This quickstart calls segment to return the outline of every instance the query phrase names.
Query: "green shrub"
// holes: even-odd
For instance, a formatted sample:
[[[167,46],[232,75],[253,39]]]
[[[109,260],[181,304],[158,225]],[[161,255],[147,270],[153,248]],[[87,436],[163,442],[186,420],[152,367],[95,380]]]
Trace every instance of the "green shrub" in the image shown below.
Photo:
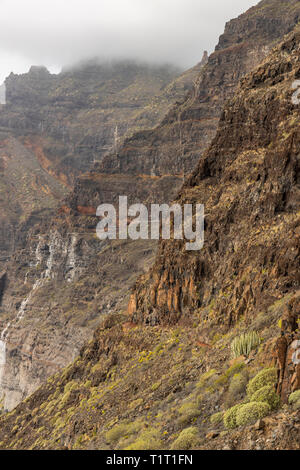
[[[253,349],[256,349],[259,345],[261,341],[259,336],[257,332],[253,331],[241,335],[233,340],[231,344],[231,348],[233,357],[235,358],[240,356],[243,355],[247,357]]]
[[[224,426],[228,429],[233,429],[237,427],[237,425],[236,418],[238,410],[245,404],[238,404],[225,411],[223,419],[224,423]]]
[[[178,437],[172,444],[171,447],[172,450],[188,450],[196,447],[198,442],[199,442],[198,435],[198,431],[196,427],[190,427],[183,430]]]
[[[136,433],[140,430],[141,426],[141,423],[136,422],[129,422],[125,421],[115,426],[106,433],[106,441],[109,443],[117,443],[122,437],[131,435]]]
[[[196,407],[199,408],[202,406],[203,400],[203,396],[201,392],[197,397],[196,395]]]
[[[189,411],[192,410],[196,409],[196,405],[194,401],[186,401],[186,402],[182,404],[178,411],[180,414],[184,414]]]
[[[242,398],[246,391],[246,387],[248,380],[248,376],[243,371],[242,373],[238,373],[233,375],[230,382],[228,390],[226,395],[226,399],[225,403],[226,407],[230,407],[231,406]]]
[[[288,401],[290,405],[292,405],[294,410],[300,409],[300,389],[296,391],[295,391],[291,394],[290,395]]]
[[[234,375],[244,369],[245,365],[243,362],[237,362],[230,367],[221,375],[215,380],[214,385],[215,387],[222,386],[220,387],[225,386]]]
[[[197,407],[196,403],[192,402],[187,402],[189,403],[184,403],[178,410],[181,416],[178,418],[177,422],[179,426],[184,426],[191,423],[195,421],[196,419],[200,414],[200,412]]]
[[[216,425],[220,424],[223,420],[224,414],[224,412],[218,412],[210,416],[210,420],[211,424]]]
[[[261,370],[253,379],[249,381],[247,388],[247,393],[250,398],[251,398],[254,393],[267,385],[275,384],[277,381],[277,369],[275,368],[268,368]]]
[[[217,372],[215,369],[212,369],[207,372],[201,375],[200,379],[196,385],[197,388],[200,389],[205,388],[203,387],[208,387],[215,379]]]
[[[271,410],[269,404],[264,402],[251,402],[245,404],[238,409],[236,415],[236,422],[237,426],[243,426],[255,423],[259,419],[265,417]]]
[[[273,411],[275,409],[279,406],[280,400],[280,398],[276,393],[274,389],[274,385],[265,385],[267,386],[263,387],[255,392],[252,396],[250,401],[253,402],[263,402],[268,403],[270,407]]]
[[[128,446],[125,450],[158,450],[161,448],[162,444],[159,431],[154,429],[148,429],[140,434],[138,437],[132,444]]]

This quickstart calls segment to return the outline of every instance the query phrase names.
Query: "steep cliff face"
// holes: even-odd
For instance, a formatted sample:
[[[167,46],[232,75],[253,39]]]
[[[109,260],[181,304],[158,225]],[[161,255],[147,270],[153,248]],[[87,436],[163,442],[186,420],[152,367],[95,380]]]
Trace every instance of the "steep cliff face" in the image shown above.
[[[299,51],[300,33],[296,32],[289,37],[258,70],[244,79],[235,98],[225,106],[217,134],[211,146],[181,191],[177,203],[201,203],[205,204],[206,222],[204,250],[197,252],[186,252],[184,243],[171,241],[161,243],[155,264],[147,274],[137,282],[128,307],[133,319],[148,324],[168,323],[193,314],[195,310],[200,309],[202,322],[226,331],[242,318],[250,324],[259,312],[266,312],[274,302],[289,294],[294,295],[299,290],[299,195],[299,101],[296,87],[299,83],[300,59]],[[292,356],[300,338],[298,326],[299,317],[298,302],[293,302],[287,310],[282,328],[282,337],[277,345],[282,379],[280,390],[285,398],[293,390],[300,388],[299,365],[293,365]]]
[[[18,244],[23,243],[28,229],[45,215],[50,217],[50,213],[67,194],[75,177],[90,168],[95,160],[101,160],[104,154],[118,148],[122,141],[123,137],[144,126],[153,126],[159,122],[169,108],[177,99],[181,99],[192,86],[201,64],[181,74],[172,66],[154,67],[127,62],[101,65],[94,60],[53,76],[43,67],[32,67],[28,73],[21,75],[10,75],[0,89],[0,171],[1,185],[0,216],[1,220],[0,239],[0,271],[4,268],[4,264]]]
[[[75,175],[89,167],[91,152],[100,160],[106,151],[121,144],[122,135],[142,126],[155,124],[175,99],[181,99],[191,86],[203,63],[172,80],[178,72],[168,67],[158,68],[124,63],[106,67],[93,64],[54,76],[45,69],[33,67],[27,75],[10,76],[6,83],[7,104],[0,111],[1,131],[6,139],[3,144],[3,189],[2,226],[0,245],[6,262],[14,249],[14,255],[8,265],[3,267],[3,274],[7,280],[1,296],[1,393],[4,409],[11,409],[56,370],[72,360],[103,314],[125,308],[129,289],[138,274],[143,273],[153,255],[154,243],[120,244],[101,244],[94,234],[97,220],[94,216],[99,203],[116,199],[115,184],[106,174],[104,182],[96,172],[88,174],[78,181],[69,199],[53,217],[52,211],[66,192],[65,187]],[[132,198],[146,200],[150,190],[155,198],[158,183],[155,177],[145,181],[144,175],[137,177],[135,190],[131,177],[118,178],[118,189],[126,194],[128,187],[132,187]],[[173,186],[175,178],[166,177],[163,181],[165,198]],[[62,159],[71,155],[69,171]],[[94,142],[99,138],[101,142],[100,147],[95,147]],[[27,175],[27,159],[30,171]]]
[[[214,53],[210,55],[206,66],[199,76],[193,89],[182,103],[178,103],[166,116],[157,129],[139,132],[126,141],[115,157],[108,156],[100,167],[99,171],[120,173],[161,175],[166,174],[190,174],[198,162],[200,157],[211,141],[216,131],[220,114],[226,100],[232,97],[239,81],[244,75],[258,65],[279,39],[292,30],[300,17],[300,6],[297,0],[284,1],[278,0],[265,0],[242,15],[226,24],[225,31],[221,37]]]
[[[67,190],[62,184],[46,172],[41,166],[32,152],[23,144],[9,133],[2,133],[0,130],[0,271],[5,268],[5,263],[10,257],[13,251],[16,246],[21,246],[25,241],[27,229],[43,217],[53,215],[54,211],[62,198],[67,195]]]
[[[3,85],[0,85],[0,105],[2,105],[6,103],[6,89],[5,84],[1,84]]]
[[[294,87],[300,78],[300,34],[298,26],[267,58],[258,68],[243,79],[235,95],[224,107],[216,136],[191,176],[185,183],[177,199],[179,203],[203,202],[206,209],[205,246],[201,252],[186,252],[183,242],[162,242],[154,265],[136,284],[130,303],[130,316],[116,313],[116,309],[104,318],[91,341],[81,349],[79,357],[62,372],[58,372],[29,398],[0,420],[1,448],[118,449],[297,449],[299,445],[299,399],[279,410],[278,396],[274,397],[275,387],[283,402],[300,387],[299,365],[294,359],[299,343],[299,147],[300,141],[298,92]],[[95,172],[84,177],[92,182],[88,199],[69,199],[76,205],[64,208],[65,224],[53,219],[50,238],[56,229],[57,239],[45,244],[37,242],[34,257],[42,267],[41,284],[44,279],[56,280],[67,300],[69,284],[76,307],[85,292],[87,303],[96,292],[94,308],[105,293],[113,293],[114,300],[120,301],[120,285],[126,288],[128,278],[121,278],[115,255],[122,267],[124,253],[136,256],[136,244],[130,251],[126,242],[100,245],[92,236],[94,229],[94,203],[98,203],[102,184]],[[268,416],[253,426],[259,415],[243,414],[239,430],[237,422],[230,422],[224,434],[223,412],[235,404],[247,407],[254,401],[259,409],[266,408]],[[231,341],[248,331],[260,333],[257,345],[231,360]],[[254,400],[250,392],[252,381],[262,371],[267,377],[266,385],[272,398],[267,407]],[[26,318],[39,323],[31,308],[23,318],[24,304],[19,306],[20,328],[24,353],[29,332],[21,325]],[[68,319],[62,326],[68,334],[75,316],[67,308]],[[8,302],[9,286],[4,288],[3,303]],[[90,270],[81,277],[83,259]],[[136,273],[136,260],[126,258],[134,269],[133,278]],[[13,357],[17,356],[17,347],[5,367],[9,368]],[[77,235],[82,231],[79,244],[70,234]],[[46,299],[47,291],[42,290],[38,299]],[[36,273],[26,275],[32,285]],[[46,318],[54,325],[50,310]],[[8,273],[5,285],[13,275]],[[114,275],[106,273],[114,267]],[[109,195],[112,201],[116,192]]]
[[[5,396],[4,409],[11,409],[20,399],[33,391],[53,370],[69,362],[78,351],[103,313],[121,310],[128,301],[129,288],[152,260],[156,245],[145,241],[116,243],[103,247],[94,236],[97,220],[94,216],[99,203],[117,202],[119,195],[128,195],[129,202],[167,202],[174,198],[187,172],[191,170],[216,130],[217,119],[225,99],[231,96],[241,77],[264,57],[277,37],[289,31],[298,20],[299,2],[263,1],[256,7],[227,25],[216,51],[208,59],[205,57],[190,77],[190,71],[161,92],[173,96],[177,89],[184,91],[186,80],[189,81],[201,69],[194,91],[183,102],[177,104],[157,128],[151,131],[140,131],[95,166],[93,171],[76,180],[75,187],[58,215],[29,231],[28,240],[22,251],[17,252],[6,273],[7,283],[2,297],[1,320],[6,364],[2,367],[2,394]],[[60,146],[63,141],[61,123],[67,128],[70,136],[87,117],[85,106],[86,99],[97,100],[91,119],[98,115],[97,106],[107,102],[107,109],[111,109],[112,102],[127,103],[125,109],[130,105],[132,94],[127,95],[129,87],[119,87],[113,99],[111,93],[94,96],[89,87],[74,86],[73,80],[81,83],[83,71],[64,72],[60,77],[53,77],[46,70],[34,69],[24,77],[11,77],[7,86],[11,86],[17,112],[10,115],[14,129],[19,128],[21,137],[31,119],[29,110],[21,120],[17,109],[24,98],[20,84],[27,83],[32,88],[32,74],[46,90],[45,81],[57,84],[51,88],[51,98],[56,104],[46,127],[38,113],[33,121],[35,129],[48,129],[50,137],[55,137]],[[184,263],[181,265],[181,254],[172,274],[168,265],[163,276],[159,270],[153,274],[157,285],[153,290],[154,300],[147,290],[138,289],[131,302],[132,313],[139,310],[135,317],[144,315],[146,303],[139,299],[145,294],[149,299],[148,313],[154,319],[157,302],[161,308],[173,311],[172,302],[177,302],[181,310],[183,304],[188,307],[197,300],[198,278],[186,271]],[[26,137],[25,144],[33,150],[49,173],[56,166],[50,154],[45,152],[45,138],[39,134],[38,139]],[[60,121],[55,113],[75,106],[74,120],[66,121],[63,114]],[[55,116],[61,130],[50,136],[49,127]],[[44,246],[44,264],[37,261],[38,246]],[[49,103],[44,104],[45,96],[39,92],[41,110],[49,110]],[[94,129],[89,120],[82,126],[89,136],[89,128]],[[171,285],[173,289],[159,287],[160,294],[156,294],[159,284]],[[45,266],[52,259],[51,277]],[[24,300],[26,315],[18,314]],[[66,144],[78,144],[66,137]],[[187,271],[193,271],[194,259]],[[73,333],[81,325],[80,334]],[[195,263],[195,272],[201,272]],[[186,293],[187,303],[182,300]],[[58,323],[57,317],[65,319]],[[61,155],[55,150],[52,155]],[[140,109],[138,116],[146,110]],[[60,350],[59,359],[55,351]],[[82,161],[87,161],[82,153]],[[61,169],[61,159],[57,160]],[[59,88],[56,81],[61,80]]]
[[[193,174],[181,190],[178,202],[182,203],[193,202],[204,203],[206,213],[205,248],[200,252],[186,252],[184,242],[165,242],[161,244],[157,260],[147,280],[143,279],[141,290],[137,284],[136,295],[137,316],[148,322],[163,321],[164,316],[172,313],[181,314],[214,301],[213,311],[216,321],[224,326],[229,326],[241,316],[262,308],[271,300],[299,287],[298,265],[299,261],[298,230],[299,190],[298,185],[299,121],[299,104],[293,104],[293,84],[299,77],[298,35],[294,34],[275,54],[253,74],[244,79],[236,97],[225,106],[220,122],[218,132],[210,148],[200,162]]]
[[[214,53],[209,58],[205,54],[201,64],[202,68],[193,88],[182,102],[175,105],[156,128],[138,132],[124,142],[114,153],[106,155],[100,163],[96,163],[93,172],[93,204],[89,203],[87,194],[90,194],[88,177],[80,178],[76,181],[75,191],[71,193],[68,204],[75,212],[78,207],[89,206],[97,207],[100,202],[116,202],[119,195],[127,195],[132,202],[167,202],[175,197],[184,180],[192,171],[215,134],[220,114],[226,100],[233,96],[240,79],[248,72],[260,63],[276,42],[285,34],[292,30],[300,16],[300,6],[298,1],[292,0],[286,2],[276,1],[263,1],[238,18],[231,21],[227,24]],[[110,190],[107,190],[107,176],[109,174]],[[143,190],[141,194],[141,176],[143,180]]]
[[[154,249],[153,243],[141,242],[100,242],[95,235],[95,218],[90,216],[90,227],[88,227],[87,217],[83,214],[72,221],[67,218],[54,220],[49,224],[39,225],[29,231],[30,243],[22,250],[18,250],[7,267],[3,284],[0,309],[1,327],[0,356],[1,372],[0,376],[2,403],[4,409],[9,410],[31,393],[52,374],[74,359],[78,354],[82,345],[95,329],[103,315],[127,309],[129,287],[134,283],[137,274],[142,273],[151,265]]]
[[[182,102],[175,105],[156,128],[149,130],[143,130],[126,139],[117,151],[104,157],[101,163],[96,163],[93,173],[93,204],[88,199],[90,181],[86,177],[77,179],[75,191],[71,193],[68,204],[74,211],[84,206],[96,206],[102,202],[116,202],[119,195],[128,195],[131,202],[167,202],[175,198],[177,193],[186,177],[191,173],[216,132],[220,114],[226,100],[233,96],[240,79],[248,72],[260,63],[276,42],[292,29],[300,16],[300,6],[298,1],[292,0],[288,2],[274,1],[263,1],[257,6],[227,24],[214,53],[209,57],[204,56],[201,70],[193,88]],[[106,188],[109,174],[110,189]],[[141,175],[143,182],[143,189],[141,193]]]
[[[278,398],[267,407],[269,416],[254,426],[257,415],[244,414],[242,422],[249,426],[238,431],[239,422],[229,422],[226,433],[222,432],[224,410],[237,403],[248,410],[249,400],[262,407],[250,394],[257,372],[268,375],[267,389],[274,394],[273,383],[284,402],[292,392],[300,388],[300,367],[294,359],[299,342],[299,202],[299,104],[294,104],[295,91],[292,84],[300,77],[300,30],[287,37],[257,70],[244,78],[236,95],[224,108],[216,137],[196,169],[179,194],[178,202],[200,202],[205,204],[207,216],[205,245],[201,253],[187,253],[180,242],[162,242],[156,262],[149,272],[137,283],[131,304],[135,304],[132,319],[116,314],[106,317],[90,343],[81,350],[79,358],[63,372],[55,375],[32,396],[0,421],[1,448],[8,448],[170,449],[296,449],[299,444],[299,420],[295,404],[278,411]],[[261,344],[230,362],[230,345],[235,336],[247,331],[259,331]],[[37,259],[48,258],[44,279],[51,273],[51,248],[39,247],[36,252]],[[170,325],[166,330],[156,325],[166,322]],[[262,367],[277,366],[262,372]],[[174,320],[178,322],[176,328],[171,327]]]
[[[175,101],[182,99],[193,84],[199,70],[197,66],[181,75],[180,70],[170,66],[149,66],[126,62],[107,64],[99,64],[96,60],[79,65],[69,70],[64,70],[58,75],[51,74],[43,67],[32,67],[28,73],[21,75],[12,74],[5,80],[6,92],[6,105],[0,114],[0,126],[11,129],[17,136],[22,137],[28,147],[33,151],[44,168],[66,184],[72,184],[75,177],[91,168],[95,160],[100,161],[106,152],[116,150],[122,142],[123,137],[138,129],[156,125]]]
[[[50,374],[74,358],[83,342],[94,327],[100,311],[108,311],[124,298],[122,294],[113,302],[113,290],[105,293],[107,263],[106,258],[112,259],[116,266],[110,286],[124,284],[124,277],[130,282],[132,267],[131,255],[124,254],[121,258],[123,266],[119,267],[121,247],[117,247],[115,256],[103,255],[99,268],[97,258],[103,247],[96,243],[94,234],[83,222],[54,219],[48,223],[60,202],[67,194],[74,177],[90,167],[95,159],[100,160],[108,150],[116,149],[121,143],[123,135],[129,134],[140,127],[155,125],[176,99],[181,99],[191,87],[201,64],[180,75],[178,70],[170,66],[154,67],[126,62],[102,65],[93,61],[53,76],[44,67],[32,67],[28,74],[18,75],[11,74],[1,91],[0,128],[1,143],[0,154],[1,187],[0,216],[1,220],[0,241],[0,272],[7,281],[1,290],[1,396],[5,392],[4,408],[9,409],[34,390]],[[145,267],[152,248],[147,247],[143,250],[137,247],[136,261],[139,273],[144,271],[139,259],[145,256]],[[74,302],[75,281],[84,289],[84,300]],[[92,278],[91,269],[99,273],[93,285],[87,289],[87,277]],[[88,177],[90,186],[84,195],[92,203],[93,183]],[[57,287],[66,282],[64,294]],[[102,285],[101,300],[96,292]],[[72,318],[70,328],[63,326]],[[79,279],[85,275],[85,281],[81,285]]]

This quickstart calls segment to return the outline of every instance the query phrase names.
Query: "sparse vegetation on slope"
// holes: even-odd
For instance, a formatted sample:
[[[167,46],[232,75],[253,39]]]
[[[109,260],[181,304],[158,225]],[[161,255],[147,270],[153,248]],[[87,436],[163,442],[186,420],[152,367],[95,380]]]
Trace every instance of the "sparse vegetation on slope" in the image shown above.
[[[0,448],[7,449],[178,449],[299,449],[300,422],[297,409],[300,384],[299,366],[290,360],[300,339],[299,322],[300,298],[299,258],[300,254],[299,219],[299,111],[291,101],[293,80],[299,77],[299,52],[300,34],[297,30],[287,37],[256,70],[245,77],[233,99],[225,105],[216,137],[191,177],[187,180],[178,197],[178,202],[204,202],[206,206],[206,243],[201,253],[187,253],[180,241],[162,242],[154,266],[136,282],[127,314],[112,312],[103,319],[92,340],[82,348],[76,360],[62,371],[58,372],[15,409],[0,418]],[[237,57],[252,61],[255,55],[244,39],[244,26],[249,26],[248,39],[255,41],[257,24],[264,22],[259,48],[265,37],[274,40],[274,20],[280,31],[286,31],[295,20],[278,12],[275,19],[262,10],[255,21],[248,22],[247,15],[227,27],[227,32],[211,60]],[[104,187],[107,196],[112,179],[95,172],[80,180],[76,189],[87,188],[81,195],[73,194],[70,206],[78,218],[96,202]],[[157,181],[150,173],[152,160],[144,160],[143,153],[130,151],[127,158],[121,158],[124,174],[133,176],[122,182]],[[215,76],[233,84],[228,68],[236,75],[237,65],[245,72],[245,62],[227,60],[228,67]],[[112,243],[99,253],[100,265],[103,253],[110,257],[117,255],[123,267],[123,256]],[[241,354],[233,359],[231,346],[235,338],[241,338]],[[191,129],[195,109],[186,103],[185,116]],[[106,292],[113,288],[117,299],[120,286],[110,283],[103,272]],[[246,335],[256,331],[260,340],[253,346]],[[227,45],[228,31],[233,31],[234,44]],[[148,172],[147,177],[132,178],[142,169]],[[99,274],[96,270],[91,282],[98,287]],[[85,290],[89,285],[86,278],[80,279]],[[86,249],[87,241],[84,237],[79,249]],[[120,170],[115,161],[109,160],[114,170]],[[159,168],[163,170],[168,166],[168,157]],[[164,122],[168,126],[173,119],[171,114]],[[139,155],[139,165],[131,166]],[[270,3],[262,2],[259,9]]]

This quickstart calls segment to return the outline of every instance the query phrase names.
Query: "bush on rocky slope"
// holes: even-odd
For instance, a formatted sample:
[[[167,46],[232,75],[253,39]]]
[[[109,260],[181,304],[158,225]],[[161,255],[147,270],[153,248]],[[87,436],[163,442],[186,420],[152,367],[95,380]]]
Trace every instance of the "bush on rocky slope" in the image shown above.
[[[223,420],[224,416],[224,412],[221,411],[214,414],[210,417],[210,420],[211,424],[215,425],[219,425]]]
[[[233,375],[230,382],[228,390],[226,396],[225,406],[228,408],[232,406],[237,402],[245,395],[246,387],[248,380],[248,375],[247,371],[243,371]]]
[[[277,372],[276,368],[266,368],[261,371],[251,380],[250,381],[247,387],[247,393],[250,398],[254,395],[253,394],[262,388],[266,386],[271,384],[275,384],[277,381]]]
[[[147,450],[160,449],[162,445],[162,442],[160,438],[161,437],[159,431],[155,429],[150,429],[143,431],[134,442],[124,449],[127,450]]]
[[[185,429],[179,434],[179,435],[177,439],[172,443],[171,448],[171,449],[178,450],[188,450],[195,447],[196,446],[199,439],[198,438],[198,429],[195,427],[190,427]]]
[[[272,410],[276,409],[279,405],[280,401],[280,398],[276,393],[273,385],[266,385],[255,392],[252,396],[250,401],[253,402],[263,402],[268,404]]]
[[[244,405],[242,404],[239,404],[235,405],[229,409],[224,413],[224,424],[225,428],[230,429],[234,429],[236,426],[237,428],[237,420],[236,422],[237,414],[238,410]]]
[[[253,424],[259,419],[265,417],[271,410],[270,406],[264,402],[251,402],[241,406],[237,409],[236,416],[236,426],[242,426],[246,425]]]

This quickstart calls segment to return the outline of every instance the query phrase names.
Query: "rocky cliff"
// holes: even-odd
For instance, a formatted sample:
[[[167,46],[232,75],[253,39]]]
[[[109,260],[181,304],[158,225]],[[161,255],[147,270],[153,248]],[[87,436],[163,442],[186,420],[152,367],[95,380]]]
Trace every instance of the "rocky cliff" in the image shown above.
[[[188,178],[180,194],[179,202],[200,201],[209,209],[206,230],[207,245],[200,255],[188,255],[181,244],[162,244],[154,266],[137,284],[130,303],[130,317],[138,326],[121,316],[110,319],[98,330],[89,346],[81,351],[79,359],[60,376],[60,372],[2,423],[4,447],[39,447],[114,446],[103,434],[119,422],[138,421],[134,436],[142,430],[145,410],[161,415],[157,423],[165,436],[158,445],[169,447],[183,426],[176,410],[190,396],[194,408],[195,383],[201,373],[218,366],[217,376],[225,374],[212,399],[202,389],[203,401],[195,415],[186,417],[190,425],[195,417],[204,422],[213,411],[223,407],[231,378],[224,368],[228,367],[230,340],[250,325],[265,334],[264,346],[247,373],[254,375],[261,365],[272,363],[272,349],[277,338],[276,324],[282,313],[278,300],[287,305],[296,290],[297,242],[291,239],[289,248],[282,243],[281,218],[292,231],[297,188],[294,177],[298,169],[294,153],[298,140],[289,140],[290,134],[297,111],[292,102],[291,80],[296,77],[297,42],[294,38],[294,46],[281,46],[258,71],[247,76],[235,97],[225,107],[217,135],[192,177]],[[217,117],[226,99],[233,96],[239,79],[263,58],[281,35],[290,31],[299,19],[299,2],[264,1],[244,15],[228,24],[217,48],[202,71],[195,87],[184,102],[176,106],[156,129],[138,133],[125,141],[118,151],[103,160],[93,171],[78,179],[75,188],[57,216],[31,231],[25,250],[16,253],[14,261],[7,270],[2,300],[3,337],[2,342],[2,388],[6,409],[12,407],[76,354],[103,314],[122,312],[128,299],[128,288],[151,261],[154,249],[146,242],[100,243],[95,237],[95,209],[100,202],[116,202],[118,195],[127,194],[131,202],[170,201],[216,129]],[[22,423],[22,434],[12,437],[11,424],[17,421]],[[182,326],[164,330],[159,324],[177,322],[182,319]],[[294,329],[281,363],[289,360]],[[38,437],[31,432],[37,421],[42,434]],[[151,336],[145,323],[153,326]],[[285,419],[288,427],[291,419],[289,413]],[[186,150],[186,158],[182,156],[182,145]],[[57,400],[63,405],[57,411]],[[202,426],[202,437],[208,427]],[[241,440],[236,446],[247,445]],[[47,437],[53,431],[51,443]]]
[[[196,308],[206,306],[214,300],[213,311],[216,323],[220,323],[224,328],[229,327],[244,315],[251,316],[252,312],[263,308],[271,301],[299,287],[298,268],[299,261],[297,227],[299,200],[298,188],[299,106],[293,99],[295,85],[299,77],[298,36],[294,35],[254,73],[243,80],[236,96],[224,107],[216,137],[191,176],[181,190],[177,202],[183,203],[193,202],[204,203],[206,210],[205,248],[200,253],[186,252],[184,243],[168,241],[161,244],[156,263],[149,274],[149,289],[146,278],[141,282],[142,288],[137,283],[135,303],[137,314],[143,321],[153,323],[164,321],[164,316],[186,314]]]
[[[101,64],[94,60],[76,66],[57,75],[50,74],[45,67],[32,67],[28,73],[20,75],[11,74],[0,88],[0,126],[1,160],[0,167],[1,187],[0,216],[1,220],[0,243],[0,271],[4,269],[3,262],[9,258],[16,245],[15,241],[22,242],[28,229],[41,217],[45,211],[55,208],[73,185],[74,178],[94,165],[94,161],[100,161],[108,151],[115,151],[120,146],[125,135],[129,135],[139,128],[155,126],[175,101],[181,100],[192,86],[202,65],[201,63],[189,70],[181,74],[177,68],[170,66],[150,66],[128,62]]]
[[[116,149],[121,144],[123,134],[130,134],[136,127],[154,125],[176,99],[181,99],[190,88],[203,63],[178,76],[178,71],[169,66],[157,67],[123,63],[102,66],[92,62],[55,76],[42,67],[32,67],[29,73],[19,76],[11,75],[6,82],[6,105],[0,109],[1,134],[3,138],[1,149],[2,189],[0,248],[2,266],[0,272],[6,281],[1,290],[0,320],[1,324],[1,395],[5,394],[4,409],[10,409],[23,398],[34,391],[47,376],[70,361],[78,352],[81,345],[93,330],[101,314],[118,308],[135,279],[134,272],[142,273],[153,252],[153,244],[130,246],[100,244],[95,236],[95,209],[99,195],[95,195],[98,182],[97,175],[89,174],[82,180],[88,182],[83,194],[86,201],[75,215],[65,204],[57,211],[58,202],[66,195],[72,177],[91,166],[91,155],[100,160],[108,149]],[[144,200],[145,182],[142,175],[139,179],[138,198]],[[112,192],[111,181],[107,175],[104,191]],[[174,183],[166,178],[169,187]]]
[[[193,88],[182,102],[175,105],[156,128],[138,132],[124,142],[117,151],[104,157],[101,163],[96,163],[93,173],[93,181],[97,180],[98,188],[94,187],[93,205],[88,202],[89,186],[88,178],[79,178],[76,183],[75,190],[71,195],[68,203],[73,210],[86,205],[97,207],[100,202],[116,202],[119,194],[127,194],[131,201],[166,202],[173,199],[185,179],[192,171],[215,134],[222,108],[227,99],[233,96],[240,79],[260,62],[282,36],[292,30],[299,18],[300,12],[299,1],[292,0],[288,2],[264,1],[238,18],[231,21],[227,24],[214,53],[202,61],[203,67]],[[143,194],[139,191],[141,174],[144,180]],[[107,192],[107,175],[110,175],[109,179],[112,191]]]
[[[216,131],[220,114],[226,100],[232,97],[239,81],[244,75],[258,65],[279,39],[292,30],[299,20],[300,14],[299,2],[295,0],[285,1],[264,0],[237,18],[226,24],[224,33],[220,38],[215,51],[208,59],[206,66],[199,75],[194,87],[182,103],[177,103],[156,129],[138,133],[126,141],[114,158],[110,154],[104,161],[99,171],[120,173],[161,175],[166,174],[190,174],[198,162],[200,157],[211,141]]]
[[[6,93],[6,105],[0,114],[0,126],[12,129],[15,135],[22,137],[28,147],[33,151],[44,168],[66,184],[72,184],[75,177],[91,168],[95,161],[100,161],[107,152],[116,150],[121,144],[123,137],[141,128],[155,126],[175,101],[183,99],[188,90],[192,88],[195,79],[199,71],[200,65],[182,74],[180,70],[171,66],[151,66],[129,62],[121,62],[102,64],[95,60],[80,64],[57,75],[51,74],[43,67],[32,67],[28,73],[20,75],[11,74],[5,81]]]
[[[222,114],[217,135],[191,177],[182,188],[177,203],[204,203],[206,211],[205,247],[200,253],[186,252],[184,243],[171,241],[161,243],[155,264],[147,274],[137,282],[128,308],[134,320],[153,325],[174,322],[193,315],[198,308],[202,313],[200,321],[225,332],[242,319],[250,325],[258,315],[268,310],[274,302],[297,294],[299,287],[298,269],[299,265],[299,189],[298,185],[299,163],[299,100],[295,99],[295,91],[299,78],[299,32],[291,35],[258,70],[244,79],[235,98],[226,105]],[[286,309],[285,320],[282,324],[282,336],[277,345],[278,359],[282,376],[279,388],[284,398],[300,387],[300,368],[292,362],[293,349],[299,344],[299,316],[298,303],[294,300]]]
[[[0,131],[0,273],[5,267],[5,263],[10,257],[16,247],[22,246],[25,241],[28,228],[39,220],[44,217],[49,217],[53,215],[62,198],[66,197],[68,191],[64,185],[52,176],[41,166],[36,157],[24,144],[10,133]]]
[[[161,242],[156,263],[146,275],[138,281],[134,293],[136,305],[132,316],[117,314],[107,316],[74,363],[48,380],[38,391],[0,421],[1,448],[118,449],[299,449],[300,424],[299,419],[299,365],[296,358],[299,344],[299,241],[298,237],[299,215],[299,104],[293,103],[293,83],[300,78],[300,33],[299,28],[285,39],[254,72],[244,78],[234,98],[227,103],[222,114],[216,137],[176,199],[181,203],[199,201],[205,204],[207,217],[205,246],[201,252],[187,253],[180,242]]]
[[[263,1],[258,6],[227,25],[215,52],[200,63],[201,70],[195,88],[182,103],[178,103],[154,130],[139,132],[96,165],[93,171],[77,179],[74,189],[56,216],[44,221],[29,231],[26,244],[16,252],[6,271],[6,282],[2,297],[1,316],[3,348],[5,352],[2,369],[2,393],[5,397],[4,408],[10,409],[31,392],[55,370],[71,361],[95,327],[101,315],[125,308],[130,287],[151,262],[156,245],[146,241],[100,244],[95,235],[95,208],[101,203],[117,202],[119,195],[127,195],[130,202],[168,202],[174,197],[185,176],[192,168],[216,130],[218,116],[225,100],[233,94],[240,78],[264,57],[279,36],[289,31],[298,20],[299,2],[278,2],[278,8],[274,10],[274,2]],[[32,87],[32,74],[36,77],[40,89],[47,88],[44,81],[57,81],[45,70],[34,69],[24,77],[11,77],[11,90],[6,97],[14,96],[14,108],[23,103],[22,87],[16,84],[25,82]],[[88,88],[79,88],[81,98],[66,90],[76,90],[69,83],[72,77],[61,74],[66,87],[54,88],[63,101],[63,109],[84,103]],[[17,113],[14,128],[27,128],[28,112],[25,120]],[[39,98],[35,98],[36,88],[34,88],[34,100],[40,101],[41,110],[49,108],[42,91],[38,91]],[[196,286],[189,277],[187,291],[193,300]],[[139,293],[133,296],[131,305],[139,307],[140,313]],[[73,71],[78,81],[83,72]],[[127,93],[128,87],[124,89],[124,99],[128,103]],[[35,119],[35,128],[39,128],[40,119]],[[69,130],[78,124],[75,118]],[[50,120],[56,115],[50,113]],[[30,137],[30,147],[34,140]]]

